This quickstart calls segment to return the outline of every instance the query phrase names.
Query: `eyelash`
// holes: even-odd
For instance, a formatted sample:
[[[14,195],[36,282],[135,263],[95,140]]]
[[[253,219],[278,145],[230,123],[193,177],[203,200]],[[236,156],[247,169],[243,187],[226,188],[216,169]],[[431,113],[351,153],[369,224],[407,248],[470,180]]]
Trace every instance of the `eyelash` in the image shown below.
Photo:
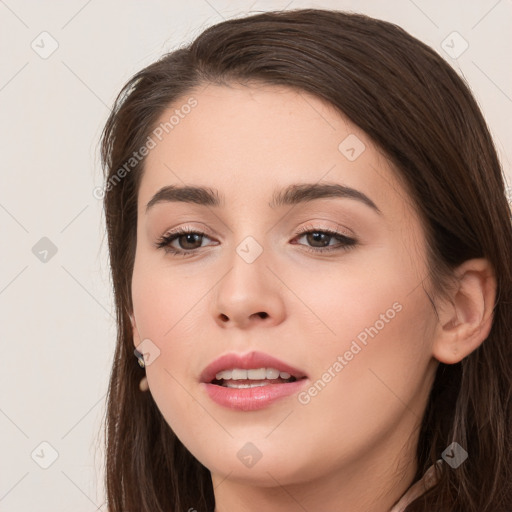
[[[317,233],[326,234],[338,240],[342,245],[334,248],[330,247],[309,247],[305,246],[307,251],[317,254],[320,253],[330,253],[341,250],[347,251],[353,248],[357,245],[357,240],[346,236],[334,230],[316,228],[307,226],[298,230],[295,236],[300,238],[306,234]],[[186,251],[174,248],[170,244],[181,236],[189,234],[196,234],[202,237],[207,236],[206,234],[188,227],[185,227],[161,236],[157,241],[155,245],[157,249],[163,248],[165,252],[180,257],[186,257],[194,255],[201,247]]]

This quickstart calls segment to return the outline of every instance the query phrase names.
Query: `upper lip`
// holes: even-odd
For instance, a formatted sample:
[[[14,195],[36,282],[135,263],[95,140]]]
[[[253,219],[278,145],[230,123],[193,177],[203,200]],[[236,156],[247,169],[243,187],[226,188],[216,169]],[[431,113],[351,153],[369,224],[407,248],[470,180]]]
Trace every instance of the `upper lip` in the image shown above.
[[[253,351],[245,354],[233,353],[228,353],[216,359],[203,370],[200,377],[200,382],[209,383],[216,379],[216,374],[222,371],[236,368],[241,369],[273,368],[283,372],[287,372],[298,380],[307,376],[304,372],[286,363],[267,354],[260,352]]]

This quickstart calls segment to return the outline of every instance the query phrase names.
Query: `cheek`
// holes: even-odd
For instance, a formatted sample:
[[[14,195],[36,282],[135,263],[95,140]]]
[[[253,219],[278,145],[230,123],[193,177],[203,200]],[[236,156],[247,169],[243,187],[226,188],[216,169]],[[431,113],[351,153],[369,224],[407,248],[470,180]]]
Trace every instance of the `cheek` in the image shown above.
[[[422,377],[431,358],[431,353],[428,332],[428,320],[433,314],[428,300],[421,286],[414,288],[408,279],[369,280],[367,288],[361,288],[362,278],[354,275],[343,287],[343,293],[337,296],[339,306],[325,311],[325,320],[337,334],[315,344],[316,350],[312,356],[316,358],[317,370],[313,384],[303,401],[321,410],[331,410],[337,421],[346,421],[347,410],[357,425],[367,425],[370,429],[379,424],[379,417],[383,421],[403,412],[405,403],[413,401],[415,395],[424,384]],[[369,417],[375,418],[375,422],[367,422]],[[358,435],[355,429],[352,434]]]
[[[383,256],[359,267],[350,266],[350,273],[343,270],[325,275],[317,272],[314,291],[301,290],[301,296],[315,315],[308,315],[319,327],[314,333],[311,320],[309,326],[301,319],[301,331],[311,335],[300,338],[314,371],[312,387],[302,396],[302,403],[319,414],[324,410],[341,422],[347,422],[346,414],[359,419],[371,429],[376,423],[366,421],[370,416],[388,418],[404,409],[403,401],[411,400],[422,385],[421,374],[425,372],[431,356],[427,330],[427,321],[432,315],[427,297],[410,262],[407,267],[399,258]]]
[[[209,287],[205,279],[199,279],[191,275],[186,275],[178,268],[172,268],[160,263],[156,264],[151,258],[142,256],[135,261],[132,282],[132,299],[139,332],[141,336],[153,340],[162,350],[172,343],[173,349],[179,348],[179,344],[171,342],[175,340],[188,340],[182,333],[190,332],[191,327],[200,325],[198,313],[208,291]]]
[[[193,417],[194,402],[191,395],[198,392],[194,388],[197,369],[198,347],[207,338],[201,331],[205,321],[205,298],[210,287],[204,280],[185,277],[176,270],[170,270],[145,260],[141,257],[135,261],[132,283],[132,298],[139,336],[158,354],[146,368],[146,373],[152,395],[166,420],[178,434],[182,430],[179,425],[189,422],[188,418]]]
[[[362,262],[358,255],[340,265],[325,265],[305,273],[299,277],[290,274],[287,281],[300,299],[291,315],[294,322],[300,323],[307,330],[300,330],[304,335],[300,337],[307,343],[314,342],[315,348],[322,347],[329,353],[341,354],[350,349],[351,341],[357,339],[362,346],[380,332],[389,331],[388,325],[396,322],[403,307],[404,298],[410,290],[407,285],[409,277],[394,267],[392,262],[387,263],[385,251],[376,252],[371,259]],[[316,354],[321,360],[323,350]],[[290,303],[296,300],[290,297]]]

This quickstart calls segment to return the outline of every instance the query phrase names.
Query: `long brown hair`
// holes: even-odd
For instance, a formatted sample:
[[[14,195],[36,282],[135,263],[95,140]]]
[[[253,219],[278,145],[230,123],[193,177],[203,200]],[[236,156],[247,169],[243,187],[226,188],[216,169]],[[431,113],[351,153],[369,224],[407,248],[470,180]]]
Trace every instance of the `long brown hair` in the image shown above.
[[[212,512],[215,505],[210,472],[189,453],[166,423],[150,394],[139,392],[140,370],[136,362],[129,314],[132,310],[131,285],[136,243],[137,195],[145,159],[127,169],[126,162],[143,146],[164,110],[202,85],[257,82],[285,86],[323,98],[368,134],[392,163],[422,219],[428,246],[429,274],[435,294],[443,294],[456,266],[471,258],[486,257],[492,265],[498,282],[492,330],[481,346],[458,364],[439,364],[422,425],[417,451],[418,479],[454,440],[468,452],[470,458],[455,470],[444,463],[438,484],[407,507],[407,512],[512,512],[512,224],[502,171],[486,123],[467,85],[435,51],[395,25],[363,15],[316,9],[303,9],[281,12],[268,12],[225,21],[207,29],[188,46],[175,50],[133,76],[121,91],[102,134],[102,156],[106,182],[104,204],[117,317],[118,336],[110,382],[106,423],[106,493],[110,512],[167,512],[193,509],[199,512]]]

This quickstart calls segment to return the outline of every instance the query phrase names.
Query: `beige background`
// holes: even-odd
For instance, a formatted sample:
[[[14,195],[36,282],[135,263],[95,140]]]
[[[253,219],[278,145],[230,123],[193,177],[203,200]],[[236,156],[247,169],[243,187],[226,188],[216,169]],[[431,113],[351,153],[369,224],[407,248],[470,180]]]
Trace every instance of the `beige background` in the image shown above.
[[[3,55],[0,70],[0,124],[1,158],[0,223],[2,234],[2,263],[0,267],[0,316],[2,352],[0,378],[0,429],[1,433],[0,512],[105,511],[102,479],[101,422],[115,339],[114,311],[109,279],[101,202],[93,197],[93,188],[103,183],[98,161],[98,138],[119,87],[134,73],[166,52],[193,38],[208,25],[250,11],[306,7],[324,7],[358,11],[396,23],[437,50],[470,84],[493,133],[508,181],[511,185],[512,79],[512,4],[511,0],[299,1],[241,1],[215,0],[161,1],[81,0],[44,2],[16,0],[0,0],[0,46]]]

